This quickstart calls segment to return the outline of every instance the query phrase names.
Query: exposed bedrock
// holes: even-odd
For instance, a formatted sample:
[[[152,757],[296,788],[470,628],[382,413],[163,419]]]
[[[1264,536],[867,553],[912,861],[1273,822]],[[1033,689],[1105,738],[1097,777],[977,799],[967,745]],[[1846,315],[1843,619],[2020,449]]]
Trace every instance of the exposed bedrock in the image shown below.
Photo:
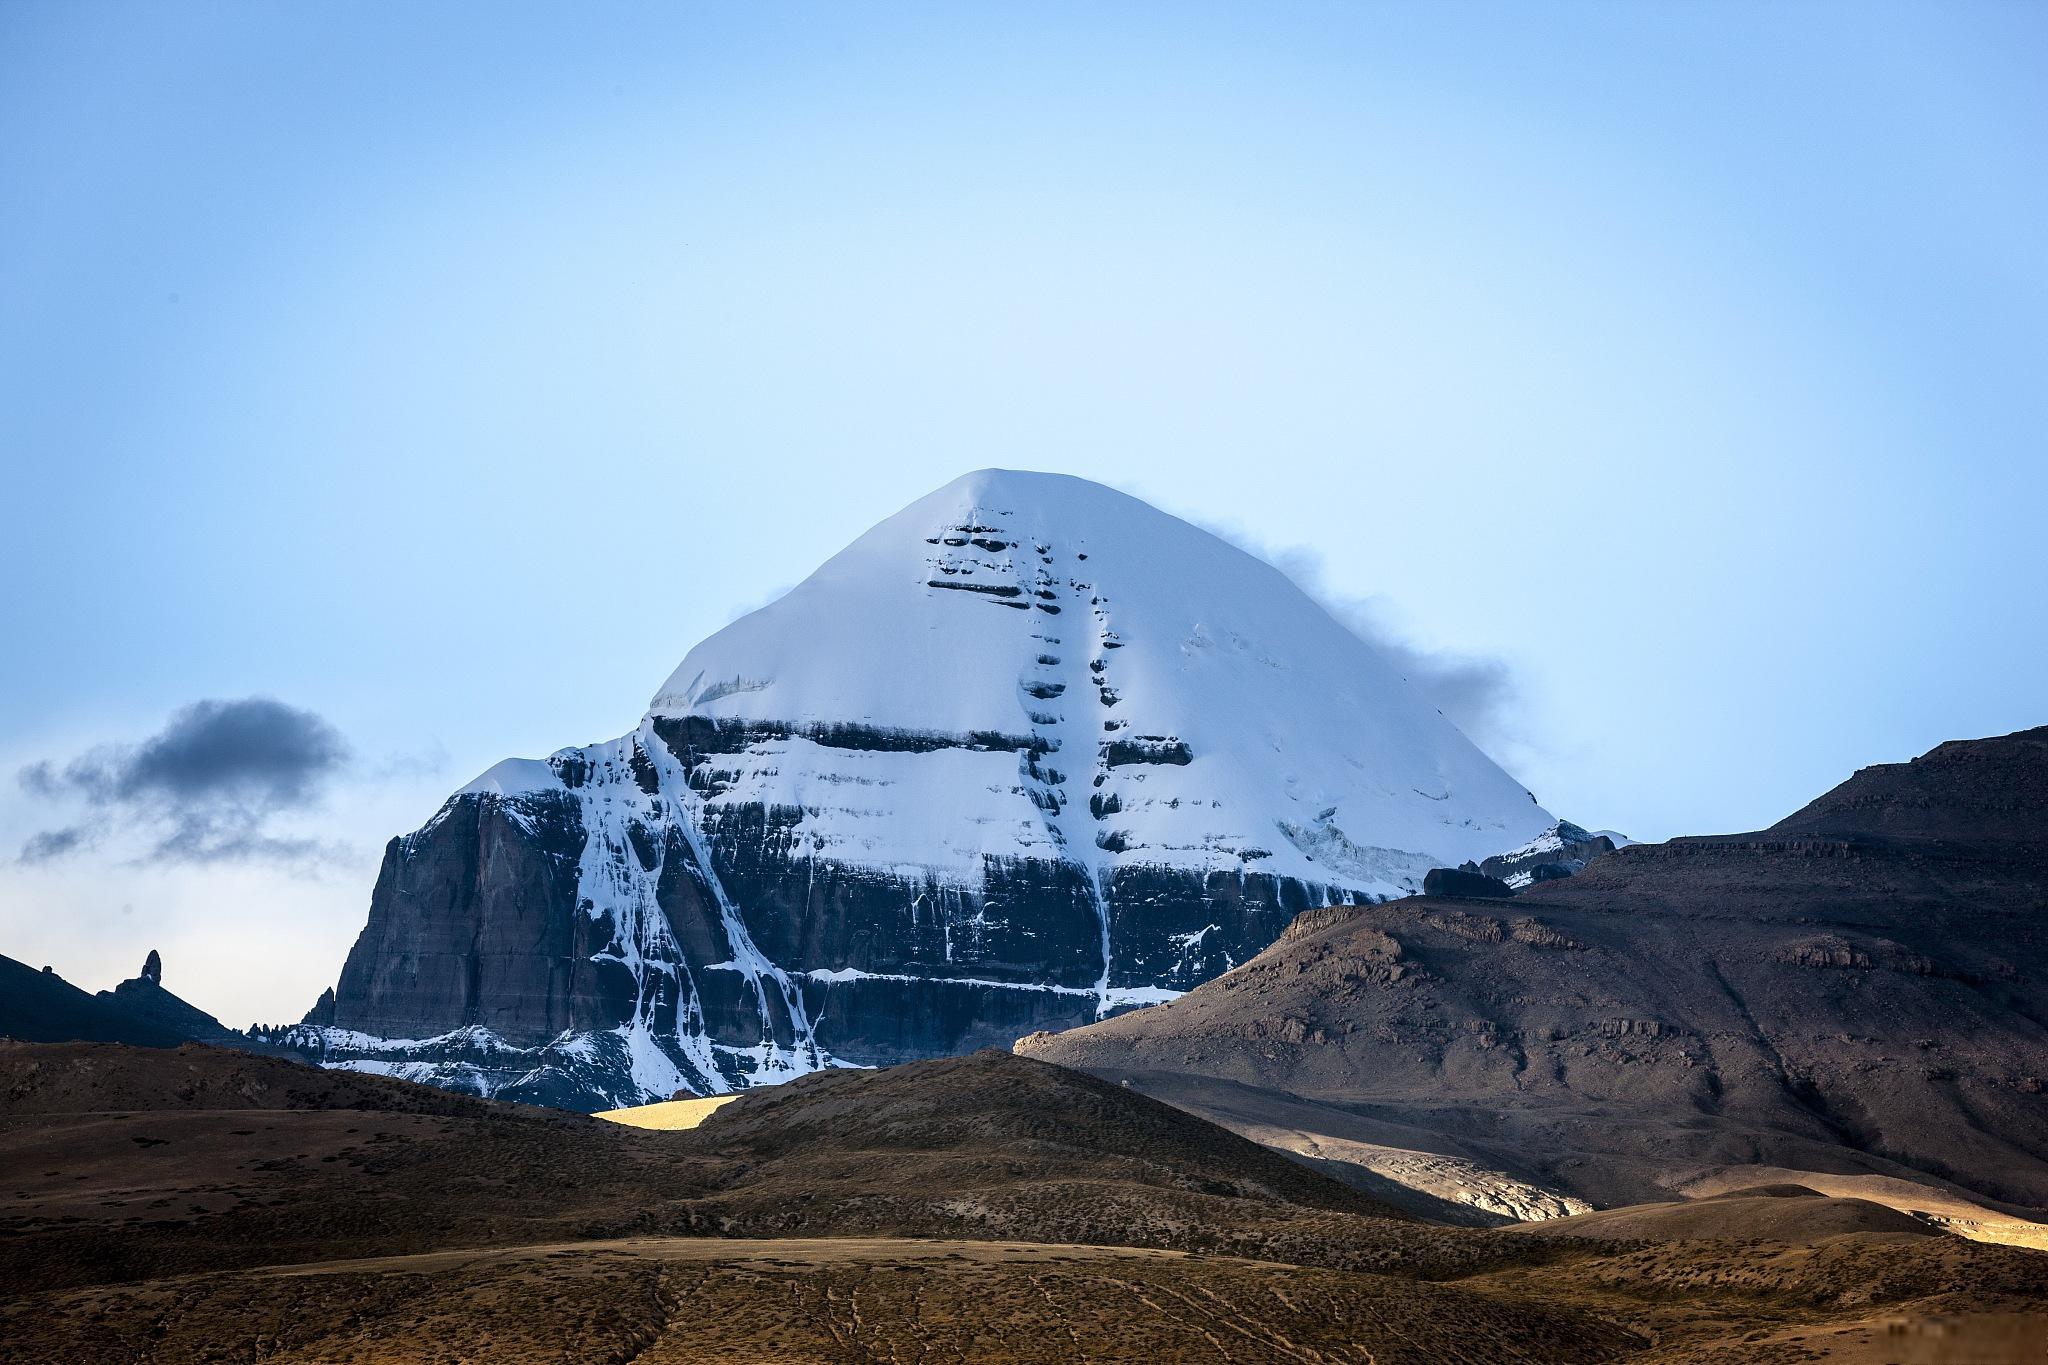
[[[1009,988],[933,978],[913,979],[868,978],[806,983],[805,991],[821,1039],[837,1057],[865,1065],[883,1066],[940,1055],[968,1053],[986,1047],[1008,1047],[1015,1039],[1039,1030],[1058,1030],[1092,1022],[1097,1016],[1097,1000],[1091,992]]]
[[[452,799],[432,824],[388,844],[364,929],[344,965],[333,1004],[335,1025],[384,1038],[424,1038],[467,1024],[482,1025],[514,1044],[540,1043],[567,1029],[612,1028],[618,1021],[617,984],[591,958],[608,936],[607,926],[577,911],[577,866],[585,839],[578,802],[567,795],[535,794],[515,804],[471,794]]]
[[[1048,859],[986,859],[976,887],[884,873],[806,856],[790,837],[800,811],[751,805],[721,806],[704,820],[715,888],[686,829],[624,821],[624,864],[645,877],[659,921],[621,955],[617,920],[583,891],[588,788],[552,794],[460,794],[425,828],[388,846],[367,922],[332,997],[306,1022],[338,1031],[308,1044],[350,1062],[389,1056],[395,1066],[446,1066],[406,1074],[495,1090],[550,1062],[536,1053],[563,1036],[619,1030],[643,1018],[657,1047],[698,1035],[718,1048],[753,1049],[765,1036],[784,1050],[812,1045],[842,1062],[872,1066],[999,1045],[1036,1030],[1070,1027],[1191,987],[1250,958],[1301,910],[1330,903],[1341,893],[1275,876],[1138,866],[1121,868],[1102,891],[1109,918],[1110,964],[1105,981],[1101,911],[1083,868]],[[720,898],[733,906],[756,950],[794,983],[809,1032],[782,995],[733,965],[738,957]],[[576,1095],[529,1079],[526,1089],[560,1104]],[[366,1048],[347,1034],[412,1045]],[[478,1051],[477,1028],[506,1046]]]
[[[875,972],[900,972],[912,967],[933,976],[970,976],[1075,987],[1093,986],[1101,970],[1099,920],[1084,872],[1070,864],[1041,860],[986,858],[978,888],[949,885],[932,876],[905,876],[809,857],[789,836],[801,810],[746,805],[719,807],[705,821],[714,867],[764,954],[795,972],[846,968]]]
[[[1508,898],[1514,896],[1514,890],[1504,881],[1496,877],[1465,869],[1437,868],[1426,874],[1422,891],[1425,896],[1446,897]]]
[[[1259,873],[1198,873],[1156,866],[1120,867],[1110,884],[1113,982],[1186,990],[1245,961],[1275,939],[1293,916],[1305,909],[1328,904],[1339,895],[1325,888]]]

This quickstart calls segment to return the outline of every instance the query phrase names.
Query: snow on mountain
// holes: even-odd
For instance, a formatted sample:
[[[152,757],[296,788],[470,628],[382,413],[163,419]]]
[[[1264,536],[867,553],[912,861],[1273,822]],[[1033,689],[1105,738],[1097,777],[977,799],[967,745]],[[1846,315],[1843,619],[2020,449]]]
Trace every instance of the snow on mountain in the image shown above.
[[[986,469],[962,477],[876,526],[779,599],[691,649],[633,732],[609,743],[499,764],[465,787],[419,832],[395,843],[318,1045],[332,1063],[429,1069],[443,1038],[451,1083],[584,1103],[759,1083],[824,1065],[933,1055],[1172,996],[1255,954],[1301,907],[1413,892],[1429,869],[1477,860],[1555,832],[1559,822],[1450,724],[1385,659],[1268,564],[1133,497],[1071,477]]]
[[[1519,890],[1539,881],[1571,876],[1582,870],[1590,860],[1617,849],[1616,836],[1591,833],[1569,821],[1559,821],[1530,841],[1480,861],[1475,869],[1482,874],[1503,880],[1511,889]]]
[[[1484,857],[1555,823],[1528,794],[1450,724],[1376,652],[1268,564],[1135,498],[1074,477],[985,469],[957,480],[875,527],[784,597],[698,644],[655,696],[650,714],[825,728],[848,725],[952,736],[1002,735],[1005,747],[854,757],[799,737],[753,750],[740,783],[716,799],[778,801],[812,811],[801,830],[817,852],[877,866],[903,862],[974,875],[983,855],[1059,851],[1098,867],[1136,861],[1216,870],[1244,866],[1384,896],[1404,891],[1430,867]],[[1058,808],[1048,810],[1017,789],[1009,744],[1056,750]],[[1107,849],[1081,807],[1114,803]],[[1186,756],[1185,762],[1125,762],[1119,747]]]

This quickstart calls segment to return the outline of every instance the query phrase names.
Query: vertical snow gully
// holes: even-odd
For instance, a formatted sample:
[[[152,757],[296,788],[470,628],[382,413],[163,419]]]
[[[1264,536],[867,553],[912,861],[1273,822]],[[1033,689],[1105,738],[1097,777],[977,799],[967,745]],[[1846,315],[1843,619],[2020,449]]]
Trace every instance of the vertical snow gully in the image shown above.
[[[1102,971],[1095,988],[1096,1000],[1096,1019],[1102,1019],[1109,1010],[1109,983],[1112,955],[1110,898],[1103,882],[1104,870],[1100,859],[1092,859],[1089,879],[1101,930]]]
[[[1103,653],[1098,607],[1096,638],[1084,654],[1065,648],[1064,633],[1048,621],[1032,635],[1040,649],[1019,680],[1019,701],[1030,731],[1048,756],[1066,752],[1062,728],[1081,734],[1086,727],[1073,726],[1073,707],[1096,694],[1093,666]],[[1058,846],[1083,869],[1098,923],[1101,967],[1093,989],[1096,1019],[1109,1011],[1112,955],[1111,870],[1094,838],[1092,810],[1078,829],[1068,827],[1087,806],[1070,799],[1065,786],[1077,776],[1063,769],[1041,770],[1033,753],[1026,751],[1020,759],[1020,778],[1043,789],[1046,797],[1033,803]],[[1052,561],[1052,545],[1033,540],[1040,564],[1029,571],[1019,564],[1014,540],[1008,562],[1016,585],[1038,599],[1073,611],[1079,595],[1091,587],[1045,572]],[[995,514],[977,510],[976,519],[991,519]],[[1100,770],[1099,753],[1089,775]]]
[[[759,950],[718,874],[702,831],[701,798],[689,784],[680,762],[654,732],[651,719],[645,719],[639,732],[642,747],[654,759],[659,784],[675,803],[678,828],[718,906],[732,956],[730,965],[744,974],[753,988],[762,1031],[755,1055],[757,1074],[779,1072],[786,1079],[835,1064],[819,1046],[799,987],[786,972]],[[792,1036],[791,1046],[785,1050],[776,1040],[774,1022],[768,1007],[767,982],[772,982],[787,1012]]]
[[[587,915],[610,915],[614,937],[592,959],[619,963],[633,980],[635,992],[631,1018],[614,1030],[636,1092],[633,1102],[667,1098],[680,1088],[720,1093],[729,1089],[702,1028],[701,1001],[653,892],[663,859],[658,852],[652,870],[641,866],[628,827],[649,799],[632,778],[621,784],[616,762],[593,763],[591,776],[576,790],[587,837],[578,871],[578,894]],[[660,1009],[664,976],[675,990],[675,1023],[664,1035]]]

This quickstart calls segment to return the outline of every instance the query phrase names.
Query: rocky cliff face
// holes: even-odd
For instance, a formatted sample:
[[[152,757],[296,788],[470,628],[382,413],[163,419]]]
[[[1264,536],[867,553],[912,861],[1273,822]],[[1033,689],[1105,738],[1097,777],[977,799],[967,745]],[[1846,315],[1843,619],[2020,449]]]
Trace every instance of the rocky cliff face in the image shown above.
[[[1170,998],[1254,956],[1300,910],[1412,892],[1427,871],[1522,845],[1557,823],[1363,643],[1269,566],[1143,503],[1081,480],[986,470],[957,481],[873,529],[789,594],[692,649],[634,731],[611,742],[497,765],[388,850],[365,927],[336,988],[293,1037],[328,1062],[521,1098],[589,1108],[774,1081],[838,1063],[878,1064],[973,1049]]]

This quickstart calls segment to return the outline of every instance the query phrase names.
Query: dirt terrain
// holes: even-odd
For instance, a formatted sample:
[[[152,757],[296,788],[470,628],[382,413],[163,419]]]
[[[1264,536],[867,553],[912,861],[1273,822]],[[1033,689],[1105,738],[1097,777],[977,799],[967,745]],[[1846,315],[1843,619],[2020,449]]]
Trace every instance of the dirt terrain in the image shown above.
[[[1506,1301],[1452,1286],[1159,1251],[966,1241],[637,1239],[361,1261],[84,1291],[43,1299],[29,1312],[1,1319],[17,1347],[54,1358],[205,1360],[217,1343],[238,1337],[261,1343],[264,1359],[284,1361],[635,1360],[640,1362],[909,1360],[1120,1361],[1593,1361],[1614,1359],[1635,1341],[1627,1332],[1568,1311]]]
[[[1424,1224],[1306,1166],[1121,1086],[1001,1053],[818,1077],[732,1100],[689,1131],[649,1131],[208,1048],[0,1046],[1,1337],[8,1361],[669,1361],[1224,1360],[1525,1361],[2026,1360],[2048,1330],[2048,1256],[1899,1226],[1790,1227],[1774,1206],[1760,1223],[1747,1205],[1853,1205],[1816,1195],[1699,1200],[1692,1229],[1581,1226],[1584,1235],[1552,1236]],[[1652,1223],[1686,1220],[1683,1209],[1640,1211]]]

